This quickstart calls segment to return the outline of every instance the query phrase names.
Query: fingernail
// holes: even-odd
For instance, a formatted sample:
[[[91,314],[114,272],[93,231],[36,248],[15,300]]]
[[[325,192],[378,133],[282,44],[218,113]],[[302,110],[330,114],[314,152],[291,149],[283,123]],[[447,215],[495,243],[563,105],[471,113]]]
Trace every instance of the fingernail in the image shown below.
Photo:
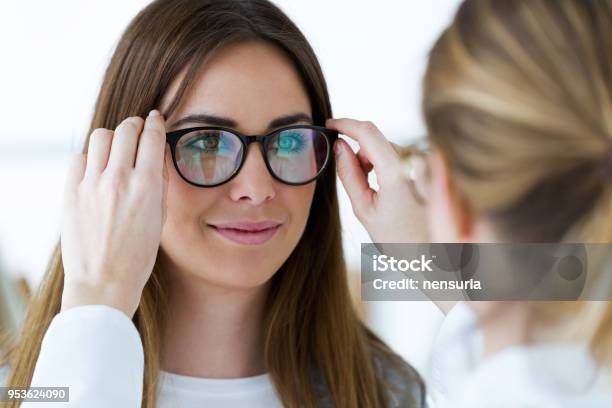
[[[340,155],[342,149],[339,142],[336,142],[334,145],[334,151],[336,155]]]
[[[149,116],[153,117],[158,116],[160,115],[159,111],[155,109],[154,109],[149,112]]]

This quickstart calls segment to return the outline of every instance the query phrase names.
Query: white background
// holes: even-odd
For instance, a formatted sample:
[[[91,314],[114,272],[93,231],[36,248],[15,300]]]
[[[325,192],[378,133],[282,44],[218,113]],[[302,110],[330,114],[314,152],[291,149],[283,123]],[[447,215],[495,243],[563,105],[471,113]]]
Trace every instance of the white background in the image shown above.
[[[117,40],[131,19],[149,1],[123,0],[91,1],[66,0],[48,1],[3,1],[0,5],[0,108],[2,123],[0,130],[0,260],[10,275],[23,275],[35,286],[46,268],[52,246],[58,237],[59,207],[67,163],[70,154],[79,150],[88,127],[103,74]],[[419,106],[421,79],[428,51],[444,26],[449,22],[458,4],[458,0],[411,1],[407,0],[351,1],[347,0],[280,0],[275,1],[301,28],[317,53],[327,79],[335,116],[374,121],[390,140],[402,143],[424,133]],[[431,338],[441,316],[430,303],[370,302],[368,306],[369,321],[377,332],[412,363],[426,373]],[[352,214],[344,190],[340,194],[346,255],[351,269],[359,271],[360,242],[369,242],[368,235]]]

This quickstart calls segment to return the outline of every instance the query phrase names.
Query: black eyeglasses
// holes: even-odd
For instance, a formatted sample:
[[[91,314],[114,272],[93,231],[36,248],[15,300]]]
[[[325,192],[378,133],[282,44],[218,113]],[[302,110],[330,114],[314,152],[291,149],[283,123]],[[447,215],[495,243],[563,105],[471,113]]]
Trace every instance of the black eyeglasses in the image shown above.
[[[245,161],[249,145],[258,141],[262,144],[264,161],[270,173],[276,180],[289,185],[302,185],[312,182],[321,176],[331,159],[331,148],[338,135],[337,131],[318,126],[304,125],[296,125],[275,130],[267,135],[244,135],[232,129],[221,127],[199,127],[176,130],[166,134],[166,140],[170,145],[174,166],[181,177],[190,184],[201,187],[214,187],[226,183],[238,174]]]

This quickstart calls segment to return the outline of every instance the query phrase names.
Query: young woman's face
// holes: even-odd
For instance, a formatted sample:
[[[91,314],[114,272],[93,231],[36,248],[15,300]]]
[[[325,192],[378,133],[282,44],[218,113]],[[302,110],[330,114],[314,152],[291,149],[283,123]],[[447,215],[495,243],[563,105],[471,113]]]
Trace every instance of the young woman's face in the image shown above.
[[[210,284],[230,288],[251,288],[262,285],[275,273],[295,248],[305,228],[315,189],[315,183],[299,186],[285,185],[274,179],[265,166],[260,143],[250,144],[244,165],[236,177],[225,184],[210,188],[199,188],[184,181],[177,172],[168,153],[166,159],[169,171],[169,181],[167,203],[167,219],[162,233],[161,248],[166,262],[176,271],[198,276]],[[276,128],[297,124],[310,124],[312,115],[308,96],[297,71],[289,59],[274,46],[262,43],[249,43],[227,46],[216,53],[206,63],[195,84],[184,97],[182,103],[166,121],[167,131],[191,127],[220,125],[232,128],[244,134],[265,134]],[[204,122],[187,122],[173,127],[175,121],[194,114],[204,114],[218,119],[208,119]],[[241,229],[249,227],[235,223],[257,223],[268,222],[272,227],[260,232],[247,232]],[[181,78],[177,78],[162,102],[162,112],[167,108]]]

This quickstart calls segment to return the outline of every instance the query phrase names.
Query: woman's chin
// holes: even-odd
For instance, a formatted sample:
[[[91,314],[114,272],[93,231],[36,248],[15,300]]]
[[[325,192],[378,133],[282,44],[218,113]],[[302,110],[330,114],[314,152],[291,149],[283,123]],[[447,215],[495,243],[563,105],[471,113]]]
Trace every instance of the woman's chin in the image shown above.
[[[212,286],[225,289],[234,290],[249,290],[263,287],[273,275],[269,273],[263,273],[251,270],[240,270],[232,268],[222,268],[200,275],[201,278]]]

